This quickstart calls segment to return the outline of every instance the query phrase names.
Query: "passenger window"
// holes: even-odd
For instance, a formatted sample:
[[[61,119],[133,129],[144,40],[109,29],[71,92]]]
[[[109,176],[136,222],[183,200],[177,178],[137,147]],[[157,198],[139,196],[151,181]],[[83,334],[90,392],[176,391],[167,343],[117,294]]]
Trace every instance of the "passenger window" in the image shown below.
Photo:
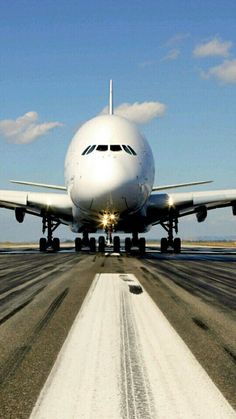
[[[87,151],[86,155],[87,153],[87,155],[93,152],[96,146],[97,145],[95,145],[91,146],[91,148]]]
[[[128,147],[131,151],[133,155],[136,155],[136,153],[131,146],[128,146]]]
[[[110,150],[115,152],[120,151],[121,151],[121,146],[119,145],[110,145]]]
[[[126,153],[131,154],[132,154],[128,147],[126,145],[122,145],[122,146]]]
[[[91,146],[90,145],[83,151],[82,155],[85,155]]]
[[[108,150],[108,145],[98,145],[96,149],[98,151],[103,151],[104,152]]]

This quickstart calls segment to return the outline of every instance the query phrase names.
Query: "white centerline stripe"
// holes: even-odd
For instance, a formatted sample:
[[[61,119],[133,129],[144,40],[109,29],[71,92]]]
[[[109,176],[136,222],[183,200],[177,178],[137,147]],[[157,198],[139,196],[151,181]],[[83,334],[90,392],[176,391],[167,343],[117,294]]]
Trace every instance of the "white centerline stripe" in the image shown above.
[[[101,274],[96,276],[88,294],[57,359],[31,415],[31,419],[95,419],[99,418],[106,419],[119,418],[138,419],[186,419],[198,418],[203,419],[236,418],[236,414],[184,343],[146,292],[140,293],[131,293],[129,285],[140,285],[133,274]]]

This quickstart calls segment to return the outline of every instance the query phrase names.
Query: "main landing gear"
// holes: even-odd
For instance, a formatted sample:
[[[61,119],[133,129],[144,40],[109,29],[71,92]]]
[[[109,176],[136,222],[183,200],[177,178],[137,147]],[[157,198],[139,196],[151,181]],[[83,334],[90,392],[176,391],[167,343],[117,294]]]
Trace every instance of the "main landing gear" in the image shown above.
[[[88,249],[92,252],[96,252],[96,240],[94,237],[90,238],[89,237],[88,232],[83,232],[83,236],[82,238],[78,237],[75,240],[75,251],[78,252],[82,250],[84,248],[90,248]]]
[[[53,238],[53,233],[60,224],[60,223],[61,222],[52,220],[52,218],[48,215],[44,215],[42,221],[43,225],[42,229],[43,235],[47,229],[47,238],[40,238],[39,243],[39,249],[41,252],[45,251],[49,248],[50,248],[55,251],[59,251],[60,249],[60,242],[59,238]]]
[[[173,229],[177,235],[178,231],[178,218],[175,214],[170,211],[169,218],[169,220],[160,224],[166,230],[168,234],[168,238],[163,238],[161,239],[160,248],[161,253],[167,253],[170,251],[168,250],[173,250],[175,254],[176,253],[181,253],[181,239],[179,238],[173,238]]]
[[[127,254],[133,251],[136,252],[138,251],[141,255],[145,254],[146,248],[146,242],[144,237],[138,239],[138,233],[132,233],[132,240],[129,236],[125,238],[125,250]],[[109,233],[109,240],[103,236],[99,236],[98,241],[98,253],[105,253],[106,246],[111,247],[114,253],[120,253],[121,248],[120,237],[116,236],[112,237],[112,234]],[[83,238],[77,237],[75,240],[75,252],[79,252],[84,249],[85,250],[89,249],[91,252],[95,253],[97,249],[96,242],[95,238],[90,238],[87,232],[83,232]]]
[[[134,251],[137,249],[141,255],[145,254],[146,248],[146,241],[144,237],[138,238],[138,234],[137,232],[133,232],[132,235],[132,240],[130,237],[126,237],[125,240],[125,249],[126,253],[130,253],[133,249]]]

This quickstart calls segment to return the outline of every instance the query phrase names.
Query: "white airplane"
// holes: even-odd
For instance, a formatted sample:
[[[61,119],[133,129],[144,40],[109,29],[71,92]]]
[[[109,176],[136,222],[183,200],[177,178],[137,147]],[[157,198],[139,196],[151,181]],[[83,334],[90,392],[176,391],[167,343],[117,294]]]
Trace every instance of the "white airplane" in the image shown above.
[[[129,236],[125,240],[125,249],[128,253],[133,247],[138,247],[141,253],[145,253],[145,238],[138,238],[139,233],[145,233],[154,225],[160,224],[167,231],[167,237],[161,239],[161,252],[173,251],[177,253],[181,252],[181,241],[179,237],[174,238],[174,233],[178,233],[178,218],[195,213],[198,222],[202,222],[206,219],[208,210],[229,206],[236,216],[236,189],[230,190],[178,193],[169,193],[161,191],[187,186],[203,184],[209,181],[160,186],[153,186],[155,171],[153,155],[148,142],[133,123],[113,113],[113,98],[112,81],[110,81],[109,114],[95,117],[84,124],[76,133],[69,147],[65,162],[65,186],[51,185],[31,182],[11,181],[15,183],[57,190],[61,193],[46,193],[0,190],[0,207],[14,210],[17,222],[23,223],[26,213],[37,216],[42,217],[43,233],[47,232],[47,238],[43,237],[39,242],[39,251],[46,251],[49,247],[56,251],[60,250],[60,242],[58,238],[53,238],[53,233],[60,224],[68,225],[74,233],[81,233],[82,237],[75,238],[75,250],[79,251],[88,246],[93,253],[97,249],[95,237],[89,238],[89,234],[104,230],[106,237],[101,235],[98,240],[98,251],[104,252],[106,244],[111,244],[113,232],[123,232],[132,234],[132,240]],[[113,239],[113,246],[115,253],[120,251],[120,237],[116,234]]]

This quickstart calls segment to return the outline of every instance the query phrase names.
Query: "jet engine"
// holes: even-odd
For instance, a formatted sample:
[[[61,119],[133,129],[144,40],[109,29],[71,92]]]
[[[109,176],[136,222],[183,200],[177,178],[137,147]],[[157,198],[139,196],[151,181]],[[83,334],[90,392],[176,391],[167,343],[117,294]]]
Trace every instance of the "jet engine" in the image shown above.
[[[201,206],[195,209],[196,213],[197,220],[199,223],[205,221],[205,220],[207,216],[207,210],[206,206]]]
[[[24,221],[25,213],[24,209],[20,208],[15,208],[15,217],[18,222],[21,223]]]
[[[235,217],[236,215],[236,201],[232,202],[232,212]]]

